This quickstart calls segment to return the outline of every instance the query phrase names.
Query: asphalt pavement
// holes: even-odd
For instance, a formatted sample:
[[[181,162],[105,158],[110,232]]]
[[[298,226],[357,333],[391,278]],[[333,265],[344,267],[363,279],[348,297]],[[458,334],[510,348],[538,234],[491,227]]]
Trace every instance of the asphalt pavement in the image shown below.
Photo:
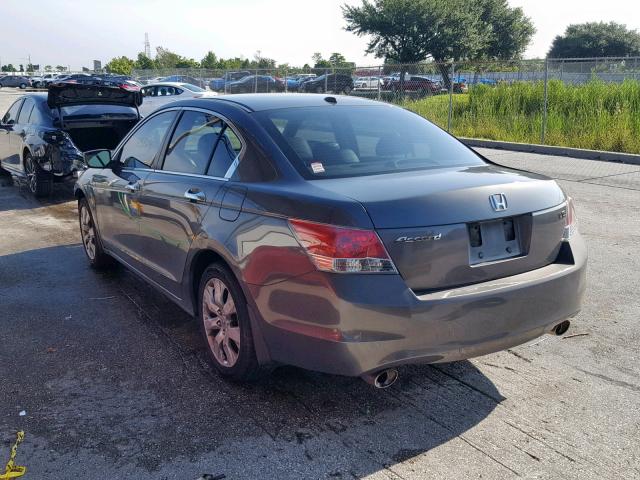
[[[547,336],[511,350],[453,364],[402,367],[399,381],[387,391],[376,390],[359,379],[320,374],[289,367],[280,368],[255,384],[235,384],[220,379],[208,364],[195,321],[123,267],[107,274],[90,270],[80,244],[76,205],[60,187],[48,201],[37,201],[6,175],[0,175],[0,473],[17,430],[25,430],[25,441],[19,446],[16,464],[28,466],[25,479],[196,479],[205,474],[233,479],[452,479],[481,478],[601,479],[640,478],[640,294],[640,166],[481,149],[482,153],[498,163],[552,175],[577,202],[579,228],[589,247],[588,287],[583,310],[563,337]],[[7,93],[1,92],[0,110],[5,111]]]

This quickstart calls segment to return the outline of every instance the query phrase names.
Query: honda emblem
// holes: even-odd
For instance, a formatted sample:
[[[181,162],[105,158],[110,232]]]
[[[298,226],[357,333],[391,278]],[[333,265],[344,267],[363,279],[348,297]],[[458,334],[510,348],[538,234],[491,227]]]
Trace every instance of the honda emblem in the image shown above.
[[[499,212],[497,211],[502,211],[506,210],[508,206],[506,196],[501,193],[495,194],[489,196],[490,203],[494,211]]]

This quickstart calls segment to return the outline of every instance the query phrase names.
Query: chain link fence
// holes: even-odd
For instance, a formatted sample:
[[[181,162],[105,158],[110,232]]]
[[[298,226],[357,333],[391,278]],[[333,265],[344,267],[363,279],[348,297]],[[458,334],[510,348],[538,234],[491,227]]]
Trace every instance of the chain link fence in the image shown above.
[[[133,78],[143,84],[165,81],[187,82],[223,94],[266,92],[276,93],[283,92],[348,94],[397,104],[414,111],[458,136],[528,143],[535,143],[632,153],[640,153],[640,57],[625,58],[553,59],[493,62],[460,62],[374,65],[300,69],[288,68],[221,70],[211,69],[184,69],[138,70],[133,72]]]

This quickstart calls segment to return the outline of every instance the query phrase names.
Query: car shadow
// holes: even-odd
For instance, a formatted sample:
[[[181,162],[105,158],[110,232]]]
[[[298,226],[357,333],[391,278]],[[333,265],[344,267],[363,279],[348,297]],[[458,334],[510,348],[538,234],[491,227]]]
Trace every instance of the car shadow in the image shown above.
[[[7,362],[3,384],[13,401],[0,403],[0,431],[23,429],[39,441],[21,446],[33,475],[61,467],[70,478],[81,478],[88,463],[96,472],[106,464],[140,474],[137,478],[197,478],[196,473],[226,474],[227,478],[361,478],[423,454],[464,434],[488,416],[504,398],[489,379],[470,362],[401,367],[399,382],[385,390],[378,390],[359,379],[322,374],[284,366],[252,383],[240,384],[223,380],[209,364],[197,323],[161,294],[121,267],[108,272],[97,272],[88,267],[81,245],[65,245],[0,256],[0,318],[4,319],[0,337]],[[19,418],[13,410],[18,404],[30,414]],[[66,462],[69,454],[84,461]],[[167,472],[182,472],[175,477]]]
[[[30,191],[24,180],[14,177],[3,169],[0,169],[0,211],[33,209],[39,207],[56,205],[68,202],[74,200],[73,191],[73,186],[69,183],[54,183],[52,194],[44,198],[35,198]],[[17,190],[19,195],[16,195],[14,191],[7,190]]]

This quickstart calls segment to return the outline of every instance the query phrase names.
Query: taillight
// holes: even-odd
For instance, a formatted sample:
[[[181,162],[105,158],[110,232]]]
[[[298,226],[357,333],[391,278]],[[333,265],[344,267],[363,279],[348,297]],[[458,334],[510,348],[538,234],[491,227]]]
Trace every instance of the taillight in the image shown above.
[[[317,223],[302,220],[290,219],[289,223],[298,240],[309,256],[316,267],[322,271],[341,273],[397,273],[396,269],[376,232],[369,230],[353,229]]]
[[[135,85],[127,84],[128,83],[124,83],[120,85],[119,84],[119,88],[123,89],[123,90],[136,92],[141,90],[139,86]]]
[[[574,201],[571,197],[567,197],[567,211],[565,219],[565,226],[563,231],[562,240],[567,242],[577,230],[577,221],[576,217]]]

